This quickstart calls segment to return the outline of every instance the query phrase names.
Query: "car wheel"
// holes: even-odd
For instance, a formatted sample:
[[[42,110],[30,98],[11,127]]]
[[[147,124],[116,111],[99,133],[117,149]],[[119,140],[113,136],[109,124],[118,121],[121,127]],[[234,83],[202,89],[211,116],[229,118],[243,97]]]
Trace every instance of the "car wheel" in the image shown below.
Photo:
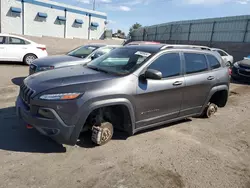
[[[37,56],[33,54],[28,54],[24,56],[23,63],[27,65],[30,65],[36,58],[37,60]]]
[[[216,105],[213,103],[209,103],[205,109],[204,112],[205,112],[204,115],[205,118],[209,118],[216,113],[218,109],[217,105]]]
[[[92,140],[95,144],[99,145],[103,145],[110,141],[112,139],[113,133],[113,125],[109,122],[105,122],[103,123],[99,126],[93,126],[92,129]]]

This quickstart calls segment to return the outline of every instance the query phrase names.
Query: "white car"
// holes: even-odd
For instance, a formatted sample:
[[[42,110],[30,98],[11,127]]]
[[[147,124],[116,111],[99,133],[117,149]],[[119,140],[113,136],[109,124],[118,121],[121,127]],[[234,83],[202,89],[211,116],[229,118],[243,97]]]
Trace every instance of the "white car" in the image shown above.
[[[32,62],[37,58],[46,57],[48,54],[46,50],[46,46],[42,44],[38,44],[30,40],[17,36],[8,34],[4,34],[0,33],[0,61],[11,61],[22,62],[28,65]]]
[[[234,62],[233,63],[234,59],[233,56],[224,51],[224,50],[216,48],[211,48],[212,51],[215,51],[219,53],[224,61],[226,62],[224,63],[229,63],[230,65],[231,66],[232,66]]]

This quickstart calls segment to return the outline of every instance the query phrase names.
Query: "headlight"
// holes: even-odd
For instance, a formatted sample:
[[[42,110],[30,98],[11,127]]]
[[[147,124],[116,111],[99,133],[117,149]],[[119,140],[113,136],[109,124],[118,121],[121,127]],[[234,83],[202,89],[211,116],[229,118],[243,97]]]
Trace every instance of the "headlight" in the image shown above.
[[[38,71],[43,71],[50,70],[54,69],[54,66],[49,66],[47,67],[41,67],[37,68],[40,70]]]
[[[60,93],[58,94],[46,94],[39,97],[39,99],[46,100],[70,100],[78,98],[81,94],[82,93]]]
[[[235,64],[234,62],[234,67],[239,68],[239,65],[237,61]]]

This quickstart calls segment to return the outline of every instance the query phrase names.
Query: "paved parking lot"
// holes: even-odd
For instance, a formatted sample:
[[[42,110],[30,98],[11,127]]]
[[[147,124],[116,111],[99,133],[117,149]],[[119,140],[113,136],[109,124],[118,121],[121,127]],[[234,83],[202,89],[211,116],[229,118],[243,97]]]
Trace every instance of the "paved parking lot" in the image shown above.
[[[46,187],[77,187],[86,188],[91,187],[102,188],[111,187],[118,188],[147,187],[158,188],[209,187],[228,187],[250,188],[250,121],[249,117],[250,105],[250,86],[241,84],[231,84],[230,98],[226,108],[220,109],[216,115],[210,119],[190,119],[144,132],[128,138],[121,133],[117,133],[112,141],[101,147],[94,147],[89,141],[82,139],[91,135],[82,135],[81,140],[76,146],[62,146],[41,135],[34,130],[29,130],[19,124],[15,114],[14,103],[18,90],[18,85],[28,73],[28,67],[16,64],[0,65],[0,141],[0,187],[6,188]]]

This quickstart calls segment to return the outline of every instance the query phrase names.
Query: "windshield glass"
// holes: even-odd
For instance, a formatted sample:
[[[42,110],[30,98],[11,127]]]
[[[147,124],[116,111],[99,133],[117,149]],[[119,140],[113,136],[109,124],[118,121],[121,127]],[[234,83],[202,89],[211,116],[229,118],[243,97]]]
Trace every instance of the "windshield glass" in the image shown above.
[[[94,59],[103,55],[110,52],[113,48],[109,47],[104,47],[106,48],[101,48],[96,50],[96,51],[93,52],[91,56],[92,56],[92,59]]]
[[[86,57],[98,48],[99,47],[93,46],[89,46],[89,45],[87,46],[82,46],[77,48],[73,50],[66,55],[68,55],[81,58],[85,58]]]
[[[111,51],[111,52],[104,55],[94,60],[88,64],[89,69],[90,68],[97,69],[102,71],[109,72],[122,75],[131,73],[139,67],[144,63],[146,59],[151,58],[152,54],[147,52],[139,51],[136,49],[123,48],[119,48],[117,49]]]

